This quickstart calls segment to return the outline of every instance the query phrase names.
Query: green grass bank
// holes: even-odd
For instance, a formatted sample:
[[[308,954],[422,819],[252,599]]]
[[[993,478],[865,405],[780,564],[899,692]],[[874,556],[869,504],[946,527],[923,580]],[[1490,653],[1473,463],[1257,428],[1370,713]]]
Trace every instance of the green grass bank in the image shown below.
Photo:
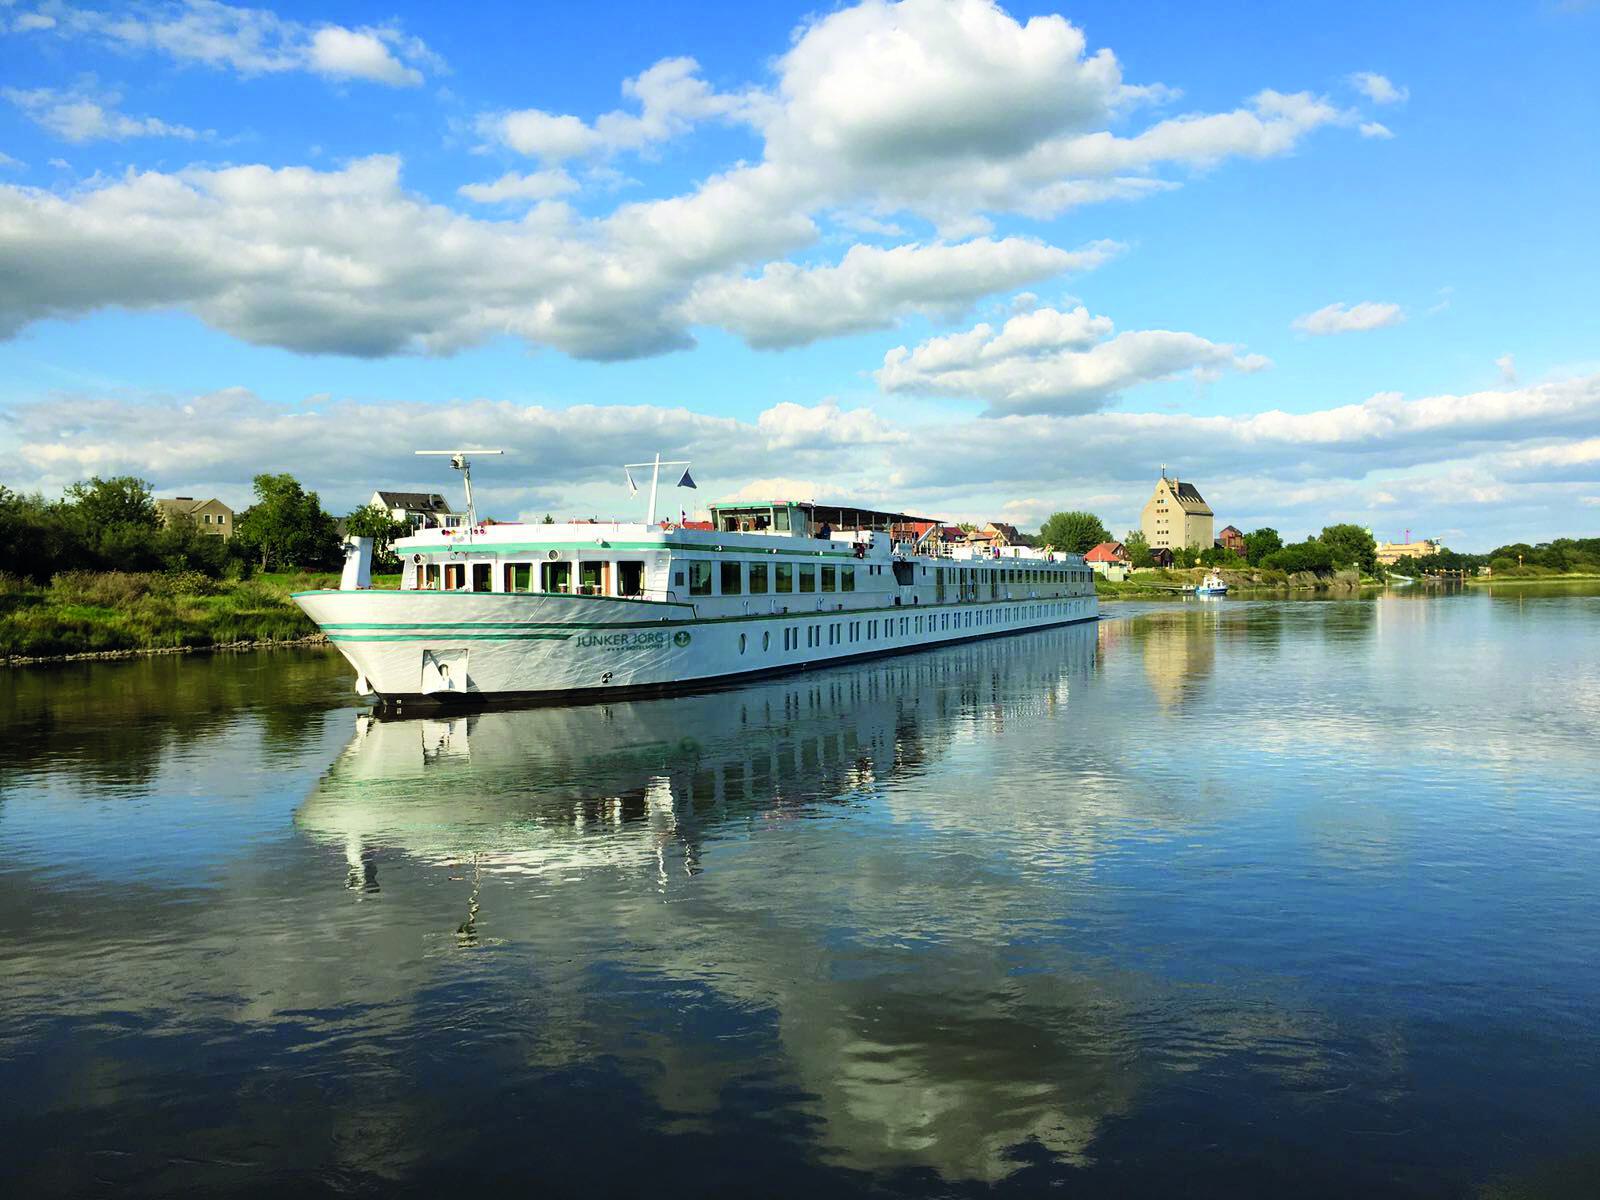
[[[301,641],[320,637],[314,625],[289,598],[293,591],[339,586],[337,573],[274,573],[243,580],[214,580],[196,572],[159,573],[70,571],[58,575],[46,586],[0,575],[0,658],[9,662],[74,656],[167,651]],[[373,578],[375,587],[395,588],[399,575]]]
[[[1350,569],[1326,573],[1302,572],[1287,573],[1280,570],[1252,567],[1241,569],[1216,569],[1233,594],[1268,596],[1315,592],[1338,593],[1355,593],[1363,586],[1382,582],[1362,577]],[[1125,581],[1114,582],[1096,576],[1096,593],[1103,600],[1181,598],[1183,588],[1196,586],[1212,568],[1136,569]]]

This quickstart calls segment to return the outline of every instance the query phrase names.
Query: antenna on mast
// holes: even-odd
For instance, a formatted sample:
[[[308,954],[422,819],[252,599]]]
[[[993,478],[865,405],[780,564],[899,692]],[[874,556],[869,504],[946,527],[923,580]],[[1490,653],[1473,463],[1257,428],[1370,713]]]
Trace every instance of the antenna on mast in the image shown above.
[[[452,468],[462,472],[467,505],[468,526],[469,530],[476,528],[477,521],[473,498],[470,475],[471,466],[467,455],[480,455],[499,456],[505,454],[504,449],[457,449],[455,450],[421,450],[413,452],[419,456],[446,456],[450,458]]]

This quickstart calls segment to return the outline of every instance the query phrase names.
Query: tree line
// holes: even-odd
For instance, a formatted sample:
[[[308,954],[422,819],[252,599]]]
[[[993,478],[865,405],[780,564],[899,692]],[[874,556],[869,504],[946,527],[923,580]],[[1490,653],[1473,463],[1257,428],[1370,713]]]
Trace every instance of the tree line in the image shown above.
[[[1232,549],[1215,545],[1203,548],[1177,547],[1172,549],[1174,566],[1238,567],[1254,566],[1291,572],[1323,572],[1356,566],[1366,574],[1377,574],[1376,543],[1372,535],[1362,527],[1347,522],[1326,526],[1320,533],[1301,542],[1286,544],[1277,530],[1266,526],[1245,534],[1245,554],[1241,556]],[[1113,538],[1097,515],[1083,511],[1055,512],[1040,528],[1039,543],[1079,555]],[[1155,566],[1152,548],[1141,530],[1129,530],[1122,542],[1134,568]]]
[[[1322,572],[1355,567],[1368,576],[1391,574],[1410,576],[1448,571],[1474,572],[1487,566],[1496,575],[1532,575],[1566,573],[1600,574],[1600,538],[1563,538],[1537,544],[1511,543],[1482,554],[1467,554],[1448,550],[1418,558],[1404,557],[1385,569],[1377,562],[1377,541],[1369,531],[1352,523],[1336,523],[1301,542],[1285,543],[1276,528],[1263,527],[1244,534],[1246,551],[1242,556],[1225,547],[1173,548],[1174,566],[1259,567],[1289,572]],[[1113,538],[1097,515],[1081,510],[1054,513],[1042,526],[1038,538],[1040,545],[1081,554]],[[1141,530],[1130,530],[1122,541],[1134,568],[1155,566],[1152,550]]]
[[[1466,554],[1448,550],[1420,557],[1403,557],[1389,568],[1392,573],[1409,576],[1460,571],[1471,573],[1487,566],[1494,575],[1532,575],[1572,573],[1600,574],[1600,538],[1560,538],[1543,544],[1511,543],[1496,548],[1485,554]]]
[[[212,578],[241,577],[259,571],[336,569],[343,561],[339,520],[324,510],[319,497],[288,474],[260,474],[253,481],[254,503],[236,516],[230,540],[207,533],[187,519],[164,520],[149,482],[133,476],[95,477],[73,484],[59,500],[21,494],[0,485],[0,573],[45,583],[61,572],[82,570],[153,571],[195,571]],[[344,518],[345,533],[374,537],[380,555],[374,566],[393,565],[391,542],[411,529],[381,508],[362,507]]]

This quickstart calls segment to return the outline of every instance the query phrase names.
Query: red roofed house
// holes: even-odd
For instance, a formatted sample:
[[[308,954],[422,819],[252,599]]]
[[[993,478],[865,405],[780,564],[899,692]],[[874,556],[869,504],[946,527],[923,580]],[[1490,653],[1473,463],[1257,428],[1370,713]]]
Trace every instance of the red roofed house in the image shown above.
[[[1099,575],[1113,581],[1120,581],[1126,578],[1131,563],[1124,543],[1112,541],[1098,544],[1084,555],[1084,560]]]
[[[1236,527],[1230,524],[1222,529],[1217,536],[1216,541],[1217,545],[1232,552],[1241,558],[1246,557],[1247,552],[1245,535]]]

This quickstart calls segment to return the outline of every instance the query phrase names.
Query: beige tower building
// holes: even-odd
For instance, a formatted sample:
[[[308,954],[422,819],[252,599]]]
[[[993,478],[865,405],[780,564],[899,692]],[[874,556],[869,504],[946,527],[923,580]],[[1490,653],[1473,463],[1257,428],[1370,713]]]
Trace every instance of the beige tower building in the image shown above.
[[[1185,547],[1200,550],[1210,549],[1214,543],[1213,523],[1215,514],[1193,484],[1180,482],[1176,476],[1168,478],[1164,468],[1151,499],[1144,506],[1140,526],[1150,547],[1175,549]]]

